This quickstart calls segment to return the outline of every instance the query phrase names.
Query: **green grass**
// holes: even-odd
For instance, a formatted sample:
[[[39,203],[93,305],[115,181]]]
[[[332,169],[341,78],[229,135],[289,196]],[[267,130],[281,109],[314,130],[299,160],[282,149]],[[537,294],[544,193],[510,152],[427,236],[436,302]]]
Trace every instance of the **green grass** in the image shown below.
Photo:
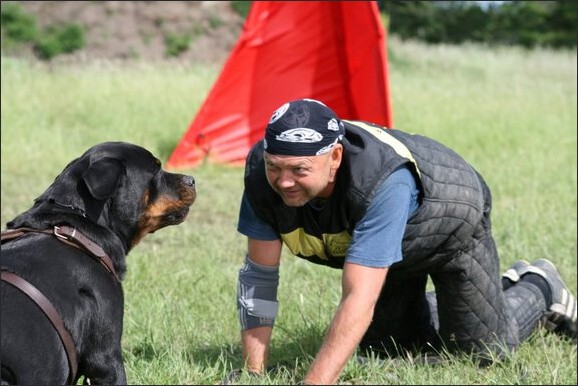
[[[484,174],[494,194],[493,227],[504,270],[515,260],[545,257],[554,260],[572,291],[576,294],[577,244],[576,214],[577,78],[576,51],[564,52],[441,46],[433,47],[390,39],[389,66],[395,128],[432,136],[454,148]],[[219,69],[170,63],[160,64],[102,62],[71,65],[40,65],[3,57],[1,91],[1,224],[28,208],[69,161],[97,142],[122,139],[144,146],[165,162],[217,78]],[[126,305],[123,344],[128,380],[132,384],[217,384],[231,368],[240,366],[240,336],[236,312],[236,276],[245,254],[246,241],[235,231],[243,174],[242,168],[207,164],[190,171],[198,182],[198,198],[186,222],[148,236],[128,256],[128,273],[124,283]],[[576,346],[540,331],[502,363],[481,370],[467,358],[453,357],[441,366],[424,366],[410,358],[382,363],[374,359],[363,367],[351,359],[339,381],[346,384],[577,384]],[[298,260],[284,252],[279,292],[280,310],[272,340],[271,363],[286,363],[278,372],[259,379],[244,377],[239,382],[253,384],[293,384],[302,379],[340,299],[340,271]]]

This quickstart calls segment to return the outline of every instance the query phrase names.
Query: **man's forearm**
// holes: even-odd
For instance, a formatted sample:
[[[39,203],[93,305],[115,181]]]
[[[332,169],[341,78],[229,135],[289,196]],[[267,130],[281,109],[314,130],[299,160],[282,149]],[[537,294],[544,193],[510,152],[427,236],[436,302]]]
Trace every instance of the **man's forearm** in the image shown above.
[[[330,326],[323,343],[305,378],[305,384],[334,384],[365,333],[371,322],[373,316],[374,308],[387,274],[387,268],[371,268],[345,262],[342,279],[342,299]]]
[[[248,371],[262,373],[266,367],[269,348],[272,332],[272,327],[266,326],[258,327],[243,331],[241,332],[242,337],[243,357],[244,362]]]
[[[305,378],[305,384],[334,384],[351,356],[352,356],[371,321],[372,315],[372,309],[367,312],[360,312],[352,310],[357,304],[347,304],[347,301],[340,306],[334,317],[323,343],[310,368]]]

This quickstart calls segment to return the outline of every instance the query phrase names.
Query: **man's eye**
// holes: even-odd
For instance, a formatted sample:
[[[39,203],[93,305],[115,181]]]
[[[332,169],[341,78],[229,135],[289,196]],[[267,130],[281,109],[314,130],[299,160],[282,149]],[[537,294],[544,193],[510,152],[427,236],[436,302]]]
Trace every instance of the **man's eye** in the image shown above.
[[[267,171],[272,172],[277,171],[278,169],[278,168],[272,165],[267,165],[266,168]]]

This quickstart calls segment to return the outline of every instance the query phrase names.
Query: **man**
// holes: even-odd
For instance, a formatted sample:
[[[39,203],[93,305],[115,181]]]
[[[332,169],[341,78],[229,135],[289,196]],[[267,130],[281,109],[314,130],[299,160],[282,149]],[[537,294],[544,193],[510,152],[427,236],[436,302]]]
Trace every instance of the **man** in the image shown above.
[[[576,340],[577,304],[551,262],[541,259],[531,264],[520,260],[500,278],[498,254],[492,237],[490,221],[491,198],[489,189],[481,176],[455,152],[431,139],[358,121],[342,121],[323,103],[307,98],[286,103],[274,112],[266,129],[265,138],[254,146],[246,159],[245,186],[237,230],[248,237],[248,250],[245,262],[238,275],[238,308],[242,334],[243,359],[249,373],[262,373],[265,369],[273,325],[277,312],[277,291],[282,243],[297,256],[316,263],[342,269],[342,297],[322,344],[305,377],[304,384],[334,384],[355,349],[372,350],[392,356],[407,350],[446,349],[477,354],[483,360],[517,347],[540,324]],[[425,293],[428,274],[435,286],[435,295]]]

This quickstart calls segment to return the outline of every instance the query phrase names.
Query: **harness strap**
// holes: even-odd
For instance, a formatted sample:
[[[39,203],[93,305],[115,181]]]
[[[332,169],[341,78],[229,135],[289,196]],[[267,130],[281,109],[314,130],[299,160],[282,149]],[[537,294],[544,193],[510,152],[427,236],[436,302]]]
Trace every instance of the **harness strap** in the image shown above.
[[[60,315],[47,298],[35,287],[27,281],[14,273],[2,270],[1,273],[1,280],[6,282],[21,290],[25,294],[38,305],[48,318],[56,330],[64,346],[70,370],[68,382],[71,384],[75,383],[77,370],[77,356],[74,342],[70,333],[66,328]]]
[[[24,227],[13,229],[9,229],[2,232],[1,237],[2,242],[17,238],[29,232],[43,233],[48,234],[54,234],[58,240],[82,250],[86,252],[97,260],[120,282],[120,279],[117,274],[111,259],[102,248],[87,237],[75,228],[67,225],[62,225],[58,226],[54,226],[52,230],[48,229],[42,230]]]
[[[60,240],[73,240],[83,247],[94,256],[97,257],[99,262],[104,265],[111,274],[120,282],[120,280],[116,272],[112,261],[103,249],[75,228],[65,225],[54,227],[54,233]]]
[[[1,240],[2,242],[17,238],[24,235],[25,233],[30,232],[44,233],[48,234],[52,234],[52,231],[47,229],[45,230],[40,230],[29,228],[24,227],[20,228],[3,230],[1,233]]]

